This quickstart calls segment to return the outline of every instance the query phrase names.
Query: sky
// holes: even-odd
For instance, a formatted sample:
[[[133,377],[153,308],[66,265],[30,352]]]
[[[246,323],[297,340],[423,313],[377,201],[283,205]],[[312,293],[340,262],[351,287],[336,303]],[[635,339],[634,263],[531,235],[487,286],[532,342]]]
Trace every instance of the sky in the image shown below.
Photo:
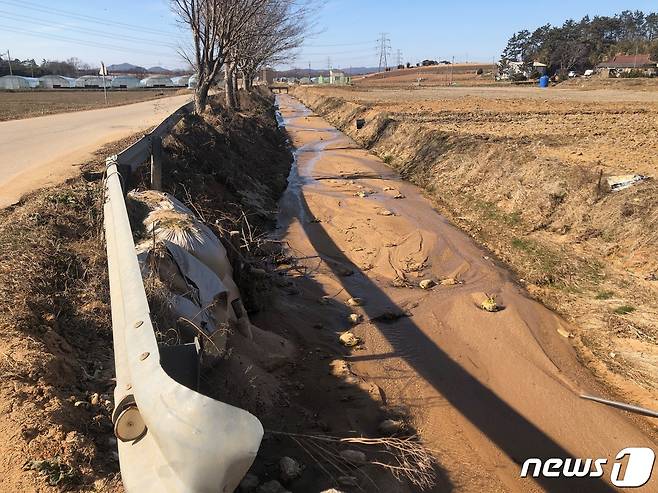
[[[378,65],[377,41],[383,31],[390,47],[388,65],[397,63],[399,49],[402,62],[414,63],[426,59],[488,62],[498,57],[512,33],[522,29],[533,29],[546,23],[559,24],[569,18],[579,19],[585,15],[610,15],[626,10],[658,11],[658,3],[654,0],[559,0],[530,2],[526,0],[493,1],[477,0],[412,0],[402,1],[380,0],[327,0],[317,16],[313,36],[307,40],[290,67],[311,68],[343,68]],[[186,45],[189,36],[177,23],[166,0],[71,0],[52,2],[41,0],[0,0],[0,52],[10,50],[12,58],[43,60],[76,57],[96,67],[101,60],[108,64],[127,62],[147,67],[158,65],[168,68],[183,68],[186,64],[177,52],[179,47]]]

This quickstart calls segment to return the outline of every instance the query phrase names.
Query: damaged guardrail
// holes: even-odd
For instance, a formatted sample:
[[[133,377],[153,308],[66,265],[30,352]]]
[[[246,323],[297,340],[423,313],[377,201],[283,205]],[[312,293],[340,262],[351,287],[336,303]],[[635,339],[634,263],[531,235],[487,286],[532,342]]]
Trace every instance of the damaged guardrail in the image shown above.
[[[162,348],[158,346],[153,327],[124,197],[131,173],[155,154],[152,142],[157,142],[192,108],[189,103],[178,110],[142,139],[119,154],[106,160],[104,224],[107,249],[116,373],[115,406],[112,418],[118,443],[122,480],[127,491],[152,492],[227,492],[235,489],[255,458],[263,433],[262,425],[256,417],[244,410],[210,398],[196,391],[194,382],[176,375],[176,360],[198,361],[199,347],[193,344]]]

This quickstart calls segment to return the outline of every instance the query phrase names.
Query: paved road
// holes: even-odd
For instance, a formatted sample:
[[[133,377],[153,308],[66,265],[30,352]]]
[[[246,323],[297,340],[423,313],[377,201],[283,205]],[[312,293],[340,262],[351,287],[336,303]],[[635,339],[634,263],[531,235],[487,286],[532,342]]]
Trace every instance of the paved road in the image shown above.
[[[111,108],[59,114],[28,119],[0,122],[0,209],[18,201],[22,195],[39,188],[60,182],[76,174],[80,164],[91,157],[92,153],[104,144],[124,138],[154,126],[191,98],[188,94]]]

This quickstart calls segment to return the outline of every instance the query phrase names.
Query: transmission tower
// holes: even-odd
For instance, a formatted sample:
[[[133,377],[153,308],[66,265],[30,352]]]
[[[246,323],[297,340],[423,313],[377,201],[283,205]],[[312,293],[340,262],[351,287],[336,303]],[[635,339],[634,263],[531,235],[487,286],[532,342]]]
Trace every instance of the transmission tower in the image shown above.
[[[396,56],[397,66],[399,66],[403,65],[403,60],[402,51],[399,49],[397,49],[396,52]]]
[[[388,38],[388,33],[381,32],[377,43],[377,47],[379,54],[379,72],[383,71],[382,70],[382,66],[385,71],[388,67],[388,58],[390,55],[390,48],[391,50],[390,42],[390,38]]]

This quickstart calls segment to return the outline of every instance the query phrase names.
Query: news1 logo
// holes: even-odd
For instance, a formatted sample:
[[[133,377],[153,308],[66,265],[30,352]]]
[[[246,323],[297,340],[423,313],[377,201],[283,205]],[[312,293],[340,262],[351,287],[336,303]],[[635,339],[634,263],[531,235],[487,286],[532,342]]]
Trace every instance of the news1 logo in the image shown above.
[[[605,475],[604,467],[609,461],[604,458],[593,459],[551,458],[543,460],[538,458],[529,458],[522,464],[521,477],[544,477],[548,478],[571,477],[583,478],[584,477],[599,478]],[[622,488],[633,488],[640,487],[647,483],[651,476],[655,460],[655,454],[652,449],[640,447],[629,447],[622,450],[616,455],[610,475],[610,479],[613,485]],[[627,459],[625,468],[623,459]]]

